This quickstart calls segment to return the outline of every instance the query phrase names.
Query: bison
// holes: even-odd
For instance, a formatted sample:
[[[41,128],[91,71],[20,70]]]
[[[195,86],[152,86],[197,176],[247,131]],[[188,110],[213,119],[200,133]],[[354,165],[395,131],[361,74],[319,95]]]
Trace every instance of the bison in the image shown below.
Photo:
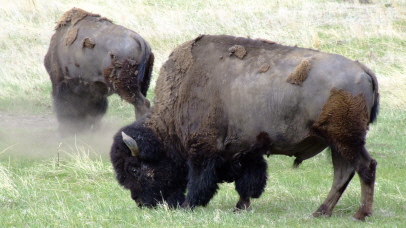
[[[114,24],[109,20],[99,15],[90,13],[78,8],[73,8],[65,13],[56,25],[55,32],[51,39],[48,51],[44,59],[44,64],[52,83],[52,94],[54,106],[62,135],[67,135],[85,130],[97,125],[107,109],[107,97],[113,93],[117,93],[121,98],[134,105],[136,117],[140,118],[149,110],[149,102],[145,97],[149,86],[154,60],[154,56],[148,43],[137,33],[122,26]]]
[[[131,197],[140,206],[153,206],[165,202],[171,207],[192,208],[208,204],[222,182],[233,182],[240,197],[235,209],[250,209],[250,198],[258,198],[264,190],[267,178],[267,164],[263,155],[285,155],[295,157],[295,165],[318,154],[327,147],[331,148],[334,171],[333,185],[327,198],[315,212],[313,216],[330,215],[340,197],[356,172],[361,179],[361,205],[353,218],[363,220],[372,213],[375,176],[377,163],[365,149],[365,139],[369,124],[375,121],[378,112],[379,96],[376,76],[362,64],[339,55],[324,53],[309,49],[285,46],[267,40],[225,36],[202,35],[181,45],[174,50],[162,67],[156,83],[154,105],[145,117],[123,128],[115,135],[110,154],[118,183],[131,191]]]

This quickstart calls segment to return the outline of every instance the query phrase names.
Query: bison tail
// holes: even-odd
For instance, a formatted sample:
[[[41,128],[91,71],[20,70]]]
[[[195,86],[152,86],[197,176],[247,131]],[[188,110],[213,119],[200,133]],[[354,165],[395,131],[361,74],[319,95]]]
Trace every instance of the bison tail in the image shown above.
[[[143,46],[144,54],[143,58],[139,66],[139,70],[138,76],[137,78],[140,83],[140,85],[141,93],[146,97],[147,92],[149,88],[152,73],[154,61],[154,56],[149,46],[146,42],[142,42]]]
[[[355,62],[361,67],[362,71],[363,70],[370,76],[372,80],[372,84],[374,93],[374,103],[371,109],[370,119],[369,123],[373,123],[376,121],[379,111],[380,102],[379,100],[380,97],[378,89],[378,83],[376,75],[367,67],[363,64],[358,61]]]
[[[374,123],[378,115],[379,111],[379,98],[378,85],[377,80],[374,74],[371,72],[373,74],[370,74],[367,72],[371,77],[373,81],[374,91],[374,104],[371,110],[371,112],[370,123]]]

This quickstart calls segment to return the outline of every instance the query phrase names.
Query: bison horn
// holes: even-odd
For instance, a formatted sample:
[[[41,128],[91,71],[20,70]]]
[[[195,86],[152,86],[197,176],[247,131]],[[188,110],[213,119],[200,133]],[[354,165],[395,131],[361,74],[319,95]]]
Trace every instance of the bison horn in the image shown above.
[[[131,154],[136,157],[139,155],[139,151],[138,146],[135,140],[134,139],[123,132],[122,133],[122,137],[124,142],[128,147],[131,151]]]

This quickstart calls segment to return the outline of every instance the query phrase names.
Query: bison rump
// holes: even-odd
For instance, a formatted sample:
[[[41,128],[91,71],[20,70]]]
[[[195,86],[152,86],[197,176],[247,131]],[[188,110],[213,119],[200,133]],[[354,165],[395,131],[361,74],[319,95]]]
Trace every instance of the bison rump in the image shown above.
[[[145,97],[149,86],[154,57],[148,44],[143,38],[133,31],[122,26],[113,24],[110,20],[74,7],[65,13],[58,22],[55,33],[52,37],[49,48],[44,60],[44,64],[50,76],[55,109],[60,123],[70,123],[74,126],[82,126],[77,122],[82,122],[86,119],[97,118],[91,113],[96,112],[99,118],[106,112],[107,102],[106,97],[115,92],[128,102],[134,105],[137,119],[149,111],[149,102]],[[83,94],[87,94],[84,99],[80,98]],[[60,126],[60,130],[63,130],[64,126]],[[89,106],[84,108],[79,106]]]

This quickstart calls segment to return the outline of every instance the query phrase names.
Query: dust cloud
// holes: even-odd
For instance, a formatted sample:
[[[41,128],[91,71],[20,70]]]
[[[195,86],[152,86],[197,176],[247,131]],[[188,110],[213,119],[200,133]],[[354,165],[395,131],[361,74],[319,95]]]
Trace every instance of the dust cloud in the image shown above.
[[[113,141],[113,136],[122,126],[107,120],[103,119],[100,128],[96,130],[83,133],[62,138],[59,134],[57,121],[55,115],[51,114],[46,114],[38,115],[34,114],[30,115],[16,114],[0,111],[0,159],[11,157],[33,158],[36,159],[68,158],[79,153],[88,153],[90,157],[100,157],[108,159],[111,145]]]

